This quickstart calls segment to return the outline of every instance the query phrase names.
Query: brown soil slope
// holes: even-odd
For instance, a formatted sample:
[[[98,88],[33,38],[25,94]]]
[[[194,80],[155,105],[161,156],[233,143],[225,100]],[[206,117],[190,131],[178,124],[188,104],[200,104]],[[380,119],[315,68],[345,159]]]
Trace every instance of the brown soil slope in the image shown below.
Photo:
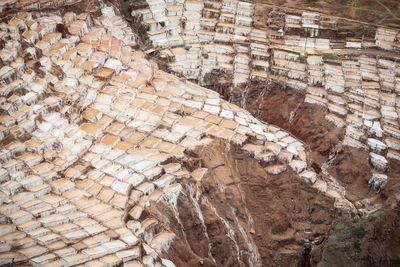
[[[279,175],[268,175],[259,162],[245,154],[241,149],[227,144],[217,139],[207,147],[186,155],[182,163],[189,169],[193,167],[203,166],[210,170],[201,181],[196,183],[190,179],[185,181],[184,190],[185,194],[179,196],[174,207],[163,205],[152,205],[151,215],[164,222],[177,236],[168,253],[168,257],[180,266],[212,265],[217,266],[257,265],[270,266],[295,266],[303,261],[304,244],[322,236],[327,232],[333,219],[339,215],[333,209],[333,200],[325,196],[298,179],[293,172],[287,171]]]

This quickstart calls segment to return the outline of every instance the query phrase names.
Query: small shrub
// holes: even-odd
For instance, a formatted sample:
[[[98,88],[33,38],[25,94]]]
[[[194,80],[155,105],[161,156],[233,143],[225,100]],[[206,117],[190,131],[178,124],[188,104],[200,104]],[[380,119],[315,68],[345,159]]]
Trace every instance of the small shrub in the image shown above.
[[[355,249],[360,250],[361,244],[358,240],[356,241],[354,241],[353,245]]]
[[[353,235],[360,239],[361,239],[365,236],[366,230],[365,231],[364,226],[358,223],[352,226],[352,231]]]
[[[208,73],[204,75],[203,82],[207,84],[211,82],[212,78],[211,73]]]
[[[317,5],[317,1],[313,0],[307,0],[307,5],[310,6],[316,6]]]

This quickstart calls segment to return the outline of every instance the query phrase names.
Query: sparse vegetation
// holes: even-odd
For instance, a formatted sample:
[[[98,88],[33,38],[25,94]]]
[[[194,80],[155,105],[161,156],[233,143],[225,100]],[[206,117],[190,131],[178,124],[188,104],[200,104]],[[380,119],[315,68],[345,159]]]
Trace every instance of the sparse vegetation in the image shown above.
[[[376,213],[367,218],[355,220],[345,219],[334,222],[323,254],[323,258],[319,266],[323,267],[336,266],[400,266],[400,255],[398,252],[398,244],[400,244],[400,230],[398,222],[400,214],[389,210],[385,210]]]
[[[359,1],[360,0],[349,0],[346,4],[347,6],[352,7],[358,7]]]
[[[334,226],[334,230],[330,235],[326,252],[325,257],[333,257],[337,256],[337,253],[342,253],[343,259],[354,261],[358,261],[363,247],[363,242],[367,241],[366,233],[370,230],[370,226],[365,221],[359,220],[353,221],[345,221],[337,222]]]
[[[354,241],[353,245],[355,249],[360,250],[361,246],[361,243],[357,240],[355,241]]]
[[[307,0],[306,4],[309,6],[316,6],[317,5],[317,1],[311,0]]]
[[[365,236],[366,231],[363,224],[359,223],[360,222],[355,222],[354,224],[353,222],[352,230],[352,234],[358,238],[361,239]]]
[[[212,79],[211,73],[208,73],[204,75],[203,82],[206,84],[210,83]]]

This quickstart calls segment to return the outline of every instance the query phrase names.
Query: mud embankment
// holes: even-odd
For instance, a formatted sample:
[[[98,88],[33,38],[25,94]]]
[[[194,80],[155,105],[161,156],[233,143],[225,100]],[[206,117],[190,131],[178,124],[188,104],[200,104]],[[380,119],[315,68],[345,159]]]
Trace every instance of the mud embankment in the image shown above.
[[[325,161],[331,149],[335,147],[343,138],[344,134],[344,129],[335,127],[333,124],[325,120],[326,109],[321,106],[309,104],[304,102],[304,94],[295,89],[285,88],[281,85],[276,84],[272,84],[269,90],[265,93],[262,105],[262,110],[259,119],[276,125],[287,130],[307,144],[308,144],[312,152],[312,156],[313,160],[320,164]]]

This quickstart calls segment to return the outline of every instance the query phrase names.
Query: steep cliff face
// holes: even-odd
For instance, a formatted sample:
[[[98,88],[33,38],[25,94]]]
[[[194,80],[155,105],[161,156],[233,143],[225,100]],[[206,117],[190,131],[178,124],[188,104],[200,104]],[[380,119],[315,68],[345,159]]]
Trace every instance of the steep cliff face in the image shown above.
[[[320,240],[328,230],[332,220],[340,215],[333,207],[333,199],[327,197],[297,178],[290,169],[278,175],[267,174],[262,165],[239,148],[221,140],[217,140],[206,147],[187,154],[181,163],[189,170],[201,166],[209,170],[201,180],[188,179],[183,182],[183,190],[174,203],[153,203],[144,216],[155,217],[167,228],[177,235],[166,254],[179,266],[249,266],[295,266],[304,261],[304,246],[316,240]]]

